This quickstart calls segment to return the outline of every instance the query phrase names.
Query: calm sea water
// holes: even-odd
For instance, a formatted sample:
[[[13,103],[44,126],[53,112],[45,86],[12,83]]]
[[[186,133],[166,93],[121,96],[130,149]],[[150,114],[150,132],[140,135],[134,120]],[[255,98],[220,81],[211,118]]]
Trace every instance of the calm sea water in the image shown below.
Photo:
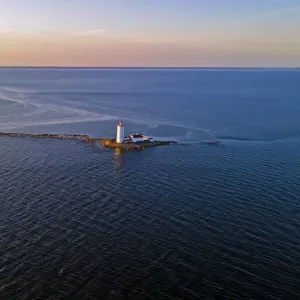
[[[0,299],[60,299],[300,299],[300,70],[240,69],[36,69],[0,69],[0,131],[87,133],[96,136],[115,136],[116,121],[123,119],[127,133],[139,131],[157,138],[173,139],[179,141],[178,145],[161,147],[125,153],[72,141],[0,137]],[[217,139],[221,142],[218,146],[207,145],[202,141]]]

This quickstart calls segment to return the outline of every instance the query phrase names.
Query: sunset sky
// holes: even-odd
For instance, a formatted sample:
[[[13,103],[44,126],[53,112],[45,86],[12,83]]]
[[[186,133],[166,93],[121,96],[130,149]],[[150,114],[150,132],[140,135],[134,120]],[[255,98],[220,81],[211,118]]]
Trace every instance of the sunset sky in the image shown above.
[[[146,0],[0,0],[0,65],[5,66],[251,66],[287,66],[300,67],[300,0]]]

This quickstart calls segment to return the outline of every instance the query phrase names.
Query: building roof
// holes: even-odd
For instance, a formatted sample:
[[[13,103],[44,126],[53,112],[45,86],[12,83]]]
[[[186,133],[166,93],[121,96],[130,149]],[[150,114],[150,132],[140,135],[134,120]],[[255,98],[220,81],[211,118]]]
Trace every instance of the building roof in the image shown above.
[[[136,138],[142,138],[145,137],[141,134],[132,134],[131,137]]]
[[[124,124],[121,120],[118,124],[118,126],[124,126]]]

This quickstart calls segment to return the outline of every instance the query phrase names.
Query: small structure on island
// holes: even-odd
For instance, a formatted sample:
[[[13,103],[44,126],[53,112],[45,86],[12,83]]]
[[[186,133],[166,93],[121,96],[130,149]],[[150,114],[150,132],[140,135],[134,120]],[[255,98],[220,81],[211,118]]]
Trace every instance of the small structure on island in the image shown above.
[[[142,142],[144,141],[144,137],[143,134],[137,133],[136,134],[132,134],[129,136],[131,140],[131,142],[135,143],[138,142]]]
[[[116,142],[119,144],[123,143],[124,139],[124,125],[122,121],[120,121],[117,126],[117,133]]]

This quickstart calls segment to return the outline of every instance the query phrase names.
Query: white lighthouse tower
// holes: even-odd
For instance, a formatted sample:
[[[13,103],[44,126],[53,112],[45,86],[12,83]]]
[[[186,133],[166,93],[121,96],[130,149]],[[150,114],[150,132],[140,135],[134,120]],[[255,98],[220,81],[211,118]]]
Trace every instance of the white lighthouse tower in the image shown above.
[[[123,143],[124,139],[124,125],[122,121],[120,121],[117,126],[117,133],[116,142],[119,143]]]

